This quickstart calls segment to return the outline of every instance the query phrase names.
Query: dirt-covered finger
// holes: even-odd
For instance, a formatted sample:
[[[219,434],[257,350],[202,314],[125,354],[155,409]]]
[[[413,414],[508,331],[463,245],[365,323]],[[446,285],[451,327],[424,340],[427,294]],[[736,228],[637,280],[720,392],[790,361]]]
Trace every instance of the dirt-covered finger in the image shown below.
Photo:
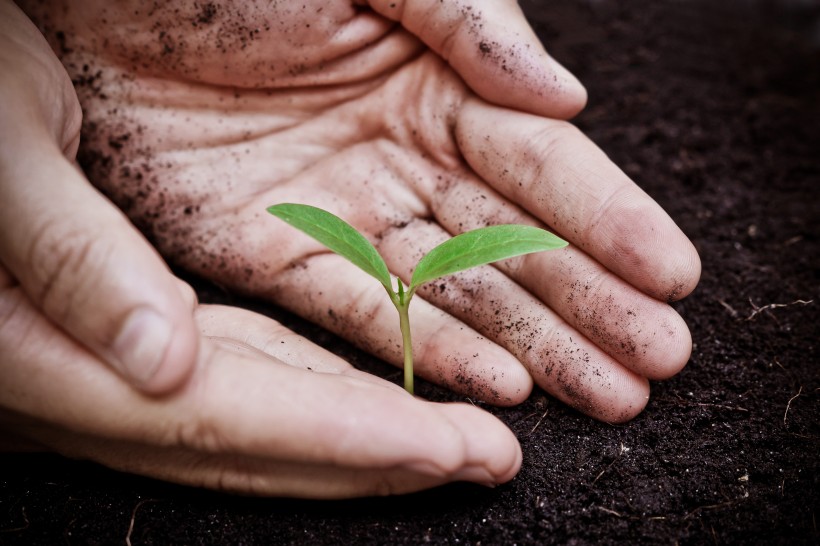
[[[514,0],[470,0],[458,2],[442,2],[438,0],[369,0],[368,4],[379,13],[400,23],[445,59],[476,93],[492,103],[562,119],[570,118],[578,113],[586,103],[586,91],[578,80],[547,53]]]
[[[700,274],[700,262],[695,248],[669,216],[575,127],[567,123],[491,106],[479,100],[467,100],[460,111],[456,129],[456,139],[465,158],[478,175],[508,199],[516,203],[636,288],[662,301],[672,301],[682,298],[694,289]]]
[[[644,294],[609,271],[576,247],[571,246],[561,250],[534,254],[500,262],[496,266],[536,296],[563,319],[611,356],[633,371],[650,379],[665,379],[679,372],[688,360],[691,350],[691,335],[683,319],[667,304]],[[453,235],[489,225],[512,223],[543,226],[531,215],[470,174],[459,175],[452,173],[431,198],[431,207],[439,223]]]
[[[417,292],[432,304],[467,324],[511,353],[527,368],[537,384],[566,403],[596,418],[612,422],[629,420],[642,410],[648,398],[648,385],[645,379],[625,367],[602,350],[537,298],[493,266],[484,266],[442,278],[422,286]],[[409,279],[417,258],[450,237],[440,226],[423,220],[418,220],[401,228],[385,233],[379,247],[388,260],[389,267]]]

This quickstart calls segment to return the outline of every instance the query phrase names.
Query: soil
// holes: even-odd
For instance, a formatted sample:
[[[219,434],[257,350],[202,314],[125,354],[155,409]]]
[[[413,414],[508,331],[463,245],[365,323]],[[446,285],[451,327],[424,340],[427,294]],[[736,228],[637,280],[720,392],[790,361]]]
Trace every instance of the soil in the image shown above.
[[[545,43],[588,87],[591,103],[576,123],[665,208],[697,245],[705,268],[697,292],[675,306],[690,325],[695,344],[690,364],[677,378],[653,385],[653,396],[644,413],[627,425],[613,426],[589,420],[537,390],[521,407],[490,410],[517,432],[526,460],[517,479],[492,491],[462,483],[400,498],[323,502],[241,498],[166,484],[51,455],[4,455],[0,457],[0,544],[549,544],[818,544],[820,484],[820,388],[818,342],[820,314],[820,4],[809,1],[605,0],[529,0],[521,4]],[[400,373],[330,335],[278,309],[234,297],[193,278],[203,300],[241,304],[272,315],[364,368],[398,381]],[[422,382],[418,394],[439,401],[456,397]]]

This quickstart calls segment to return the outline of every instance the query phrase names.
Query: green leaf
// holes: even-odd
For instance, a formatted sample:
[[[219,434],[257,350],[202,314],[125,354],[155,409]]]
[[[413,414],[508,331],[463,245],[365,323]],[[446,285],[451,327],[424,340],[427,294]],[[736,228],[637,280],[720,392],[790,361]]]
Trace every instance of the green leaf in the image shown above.
[[[286,203],[271,206],[266,210],[271,214],[281,219],[315,239],[334,252],[345,258],[364,271],[378,280],[392,295],[393,291],[391,279],[387,266],[375,248],[368,240],[345,221],[330,213],[321,209],[307,205]]]
[[[555,235],[541,229],[524,225],[499,225],[478,229],[461,234],[437,246],[421,259],[413,273],[410,289],[413,290],[424,283],[440,277],[489,263],[525,254],[565,247],[568,243]]]

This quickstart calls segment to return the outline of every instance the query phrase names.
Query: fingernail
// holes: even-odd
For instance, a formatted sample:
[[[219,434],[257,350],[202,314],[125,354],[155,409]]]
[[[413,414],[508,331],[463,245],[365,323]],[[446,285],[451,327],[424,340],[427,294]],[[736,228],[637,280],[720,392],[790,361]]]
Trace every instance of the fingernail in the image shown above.
[[[156,373],[164,357],[171,339],[171,326],[168,321],[151,309],[139,308],[132,312],[123,323],[120,333],[116,338],[112,347],[119,370],[126,378],[138,384],[143,384],[149,381]]]

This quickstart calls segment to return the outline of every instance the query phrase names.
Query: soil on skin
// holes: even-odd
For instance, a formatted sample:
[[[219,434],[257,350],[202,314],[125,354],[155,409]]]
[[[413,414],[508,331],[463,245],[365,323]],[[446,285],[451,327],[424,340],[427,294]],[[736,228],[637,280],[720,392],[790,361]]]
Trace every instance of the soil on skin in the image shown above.
[[[566,0],[543,2],[532,0],[521,3],[546,45],[589,87],[590,105],[576,123],[664,207],[694,241],[702,257],[705,272],[695,294],[675,306],[691,327],[695,345],[689,366],[675,379],[653,385],[653,396],[645,412],[627,425],[613,426],[589,420],[537,390],[521,407],[493,411],[515,431],[524,447],[524,466],[516,480],[493,490],[459,484],[401,498],[321,502],[240,498],[165,484],[50,455],[3,455],[0,464],[0,544],[123,544],[127,536],[133,544],[815,544],[819,539],[820,387],[818,349],[820,305],[820,9],[815,1]],[[234,298],[199,282],[201,299],[245,305],[272,315],[366,369],[398,381],[399,373],[329,335],[274,308]],[[422,383],[420,395],[447,401],[454,396]]]

